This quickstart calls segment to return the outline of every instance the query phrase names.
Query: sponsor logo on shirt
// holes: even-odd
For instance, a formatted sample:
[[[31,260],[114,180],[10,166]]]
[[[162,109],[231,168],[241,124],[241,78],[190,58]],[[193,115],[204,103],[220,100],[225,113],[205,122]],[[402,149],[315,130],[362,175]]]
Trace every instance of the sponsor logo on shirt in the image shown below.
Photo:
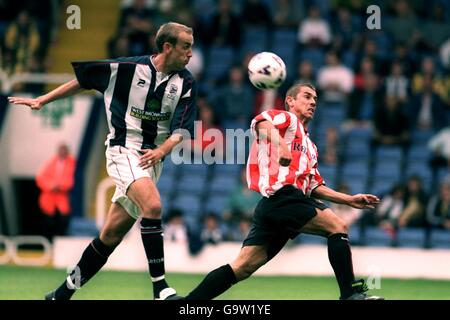
[[[134,117],[142,120],[153,121],[162,121],[169,120],[171,115],[171,112],[164,112],[152,111],[148,111],[137,108],[133,106],[132,105],[130,115]]]

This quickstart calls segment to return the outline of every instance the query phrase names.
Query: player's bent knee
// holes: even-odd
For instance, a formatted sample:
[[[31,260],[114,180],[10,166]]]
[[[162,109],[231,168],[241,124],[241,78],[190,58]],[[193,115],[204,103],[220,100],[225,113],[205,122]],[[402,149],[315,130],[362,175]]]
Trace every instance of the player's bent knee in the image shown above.
[[[150,203],[144,206],[144,208],[142,208],[142,215],[147,218],[151,218],[156,219],[161,217],[161,210],[162,212],[161,202],[157,201],[152,202],[154,203]]]

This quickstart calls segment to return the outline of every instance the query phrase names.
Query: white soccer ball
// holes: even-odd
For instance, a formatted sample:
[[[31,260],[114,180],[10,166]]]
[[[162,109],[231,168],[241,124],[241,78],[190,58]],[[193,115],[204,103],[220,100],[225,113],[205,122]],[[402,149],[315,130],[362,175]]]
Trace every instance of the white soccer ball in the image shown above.
[[[284,61],[280,57],[275,54],[271,52],[261,52],[252,57],[248,65],[248,72],[249,78],[252,84],[257,88],[262,90],[265,89],[271,89],[278,88],[284,81],[286,77],[286,67]]]

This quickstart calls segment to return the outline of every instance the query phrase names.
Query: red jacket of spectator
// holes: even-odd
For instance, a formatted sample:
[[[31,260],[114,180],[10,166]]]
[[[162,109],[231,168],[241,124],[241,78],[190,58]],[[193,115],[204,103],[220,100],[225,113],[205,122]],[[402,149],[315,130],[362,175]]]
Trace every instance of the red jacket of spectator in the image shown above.
[[[76,161],[72,156],[68,155],[63,159],[61,159],[56,155],[45,163],[38,172],[36,176],[36,182],[41,192],[39,199],[39,205],[44,214],[51,216],[54,216],[57,210],[64,215],[69,215],[71,211],[70,200],[70,191],[73,187],[74,183],[74,176]]]

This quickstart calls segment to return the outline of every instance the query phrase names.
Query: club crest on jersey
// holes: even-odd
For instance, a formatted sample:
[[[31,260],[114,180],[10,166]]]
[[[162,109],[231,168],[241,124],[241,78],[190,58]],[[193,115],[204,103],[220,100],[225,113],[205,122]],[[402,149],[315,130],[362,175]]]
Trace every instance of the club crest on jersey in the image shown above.
[[[175,84],[171,84],[169,89],[169,93],[167,94],[167,98],[173,100],[175,99],[178,89],[178,88]]]

